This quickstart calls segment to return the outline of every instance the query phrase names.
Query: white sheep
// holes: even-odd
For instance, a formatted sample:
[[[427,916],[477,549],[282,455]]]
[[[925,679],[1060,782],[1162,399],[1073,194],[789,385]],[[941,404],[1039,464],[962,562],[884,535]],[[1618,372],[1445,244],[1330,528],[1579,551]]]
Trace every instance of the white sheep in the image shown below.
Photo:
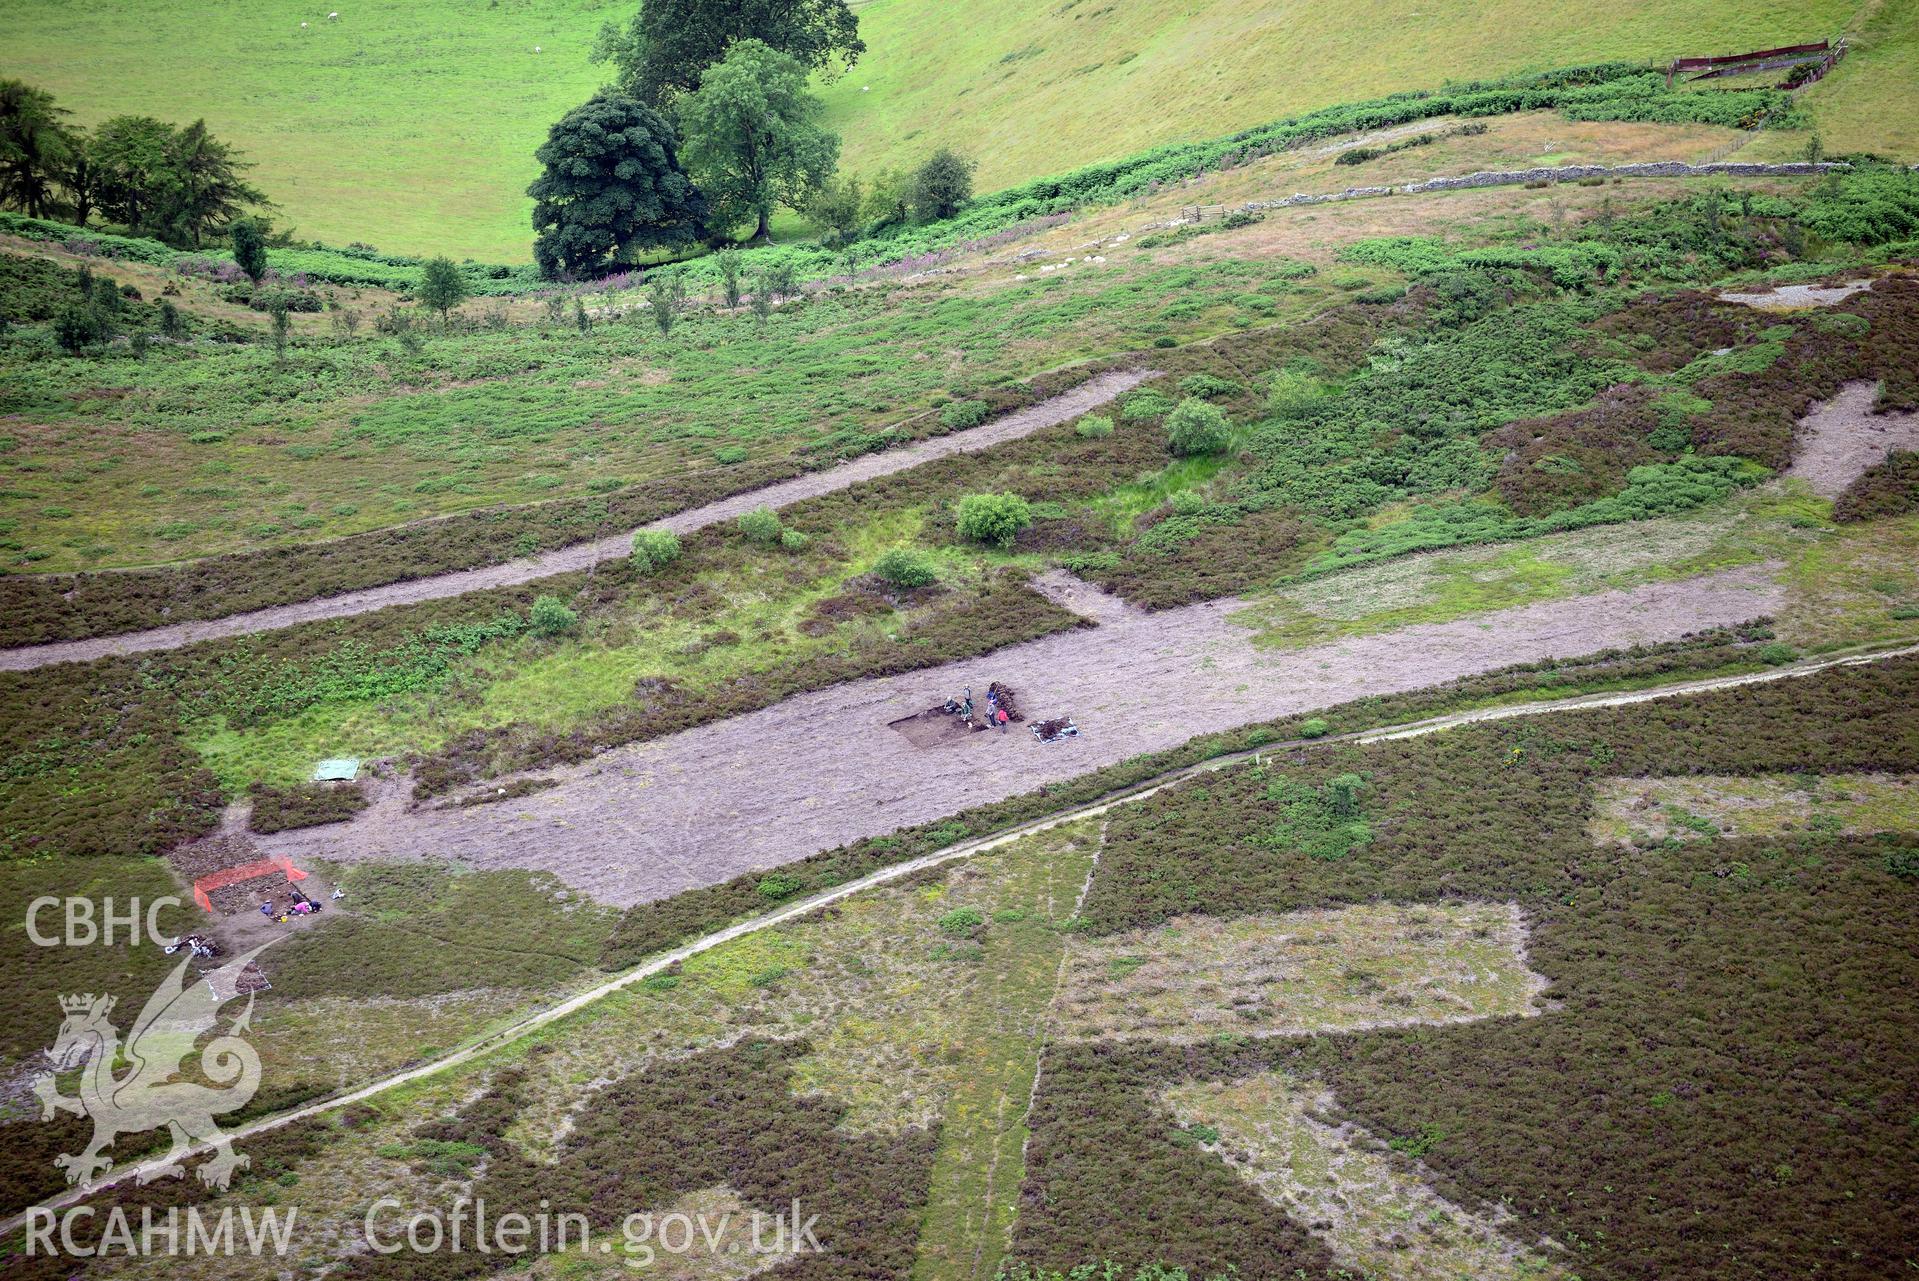
[[[537,54],[542,53],[542,46],[537,45],[533,47],[533,52]]]
[[[338,11],[332,11],[327,16],[327,21],[336,21],[339,17]]]

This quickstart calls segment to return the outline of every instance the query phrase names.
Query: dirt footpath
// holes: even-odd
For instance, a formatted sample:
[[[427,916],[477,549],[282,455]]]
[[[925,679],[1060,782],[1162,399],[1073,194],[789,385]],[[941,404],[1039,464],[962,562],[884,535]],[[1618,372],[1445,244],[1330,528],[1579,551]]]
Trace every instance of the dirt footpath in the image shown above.
[[[1766,568],[1753,568],[1565,600],[1286,652],[1258,651],[1229,616],[1244,606],[1230,599],[1145,615],[1065,575],[1047,575],[1044,589],[1101,624],[926,671],[841,685],[726,721],[606,753],[586,765],[553,772],[562,784],[531,796],[461,810],[409,809],[398,792],[381,797],[353,823],[260,838],[268,853],[334,859],[447,858],[478,867],[544,868],[599,900],[621,906],[660,898],[1026,791],[1206,733],[1376,694],[1412,690],[1505,665],[1655,641],[1776,612],[1783,595]],[[1070,714],[1082,729],[1081,737],[1044,746],[1018,727],[919,748],[889,724],[994,679],[1012,686],[1029,720]]]
[[[86,662],[110,655],[173,649],[206,640],[277,629],[311,621],[351,616],[399,605],[452,597],[479,590],[517,585],[630,554],[633,529],[608,537],[509,562],[351,592],[229,616],[113,636],[0,650],[0,670],[25,670],[62,662]],[[1148,370],[1121,370],[1100,375],[1062,394],[976,427],[853,459],[843,464],[669,516],[642,527],[687,534],[763,506],[776,509],[954,454],[979,451],[1070,420],[1158,374]]]

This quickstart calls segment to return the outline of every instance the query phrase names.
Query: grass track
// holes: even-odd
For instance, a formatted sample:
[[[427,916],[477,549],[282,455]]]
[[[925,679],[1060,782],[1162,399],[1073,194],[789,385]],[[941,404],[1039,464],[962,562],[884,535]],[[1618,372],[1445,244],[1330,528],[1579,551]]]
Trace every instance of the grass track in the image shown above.
[[[945,142],[981,157],[980,183],[986,190],[1176,139],[1210,136],[1308,108],[1461,78],[1611,58],[1652,59],[1817,38],[1857,27],[1861,51],[1809,98],[1830,145],[1907,152],[1919,147],[1919,105],[1910,89],[1919,36],[1909,2],[1863,8],[1850,0],[1642,0],[1572,9],[1499,0],[1397,0],[1358,8],[1325,0],[1216,0],[1204,5],[1056,0],[1040,9],[1010,0],[989,0],[959,13],[922,0],[857,3],[869,52],[856,69],[823,90],[850,170],[911,162]],[[629,15],[632,0],[499,0],[485,7],[444,0],[352,0],[328,23],[329,4],[234,0],[137,7],[124,0],[17,0],[0,11],[6,73],[49,88],[86,124],[126,111],[180,119],[200,115],[259,164],[255,177],[282,206],[282,220],[328,242],[369,241],[383,249],[523,262],[530,254],[525,191],[545,128],[604,78],[586,58],[600,23]]]

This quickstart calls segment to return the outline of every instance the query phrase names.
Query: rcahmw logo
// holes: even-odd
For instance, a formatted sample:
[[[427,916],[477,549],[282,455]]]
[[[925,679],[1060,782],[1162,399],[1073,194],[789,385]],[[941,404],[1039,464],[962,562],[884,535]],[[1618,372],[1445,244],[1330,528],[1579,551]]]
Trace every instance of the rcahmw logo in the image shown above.
[[[38,1205],[29,1211],[26,1224],[26,1256],[97,1257],[265,1256],[286,1256],[298,1214],[297,1207],[288,1207],[283,1214],[275,1208],[225,1207],[216,1213],[196,1207],[169,1207],[163,1212],[151,1206],[141,1207],[137,1217],[117,1204],[102,1212],[91,1206],[77,1206],[59,1213]]]

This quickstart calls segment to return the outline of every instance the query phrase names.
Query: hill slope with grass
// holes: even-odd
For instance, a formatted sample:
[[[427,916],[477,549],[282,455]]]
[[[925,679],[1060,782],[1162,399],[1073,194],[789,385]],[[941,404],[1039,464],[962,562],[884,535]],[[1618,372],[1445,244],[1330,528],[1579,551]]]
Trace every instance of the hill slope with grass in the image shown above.
[[[1612,58],[1656,60],[1859,31],[1861,51],[1809,97],[1830,145],[1905,153],[1915,145],[1914,104],[1900,73],[1912,66],[1913,24],[1895,8],[1841,0],[1636,3],[1576,10],[1513,1],[1407,0],[1358,8],[1317,0],[1221,0],[1203,5],[1062,0],[1042,10],[997,0],[958,11],[921,0],[881,0],[858,7],[869,52],[853,72],[822,88],[850,171],[911,162],[947,143],[980,158],[979,186],[989,190],[1170,140],[1205,137],[1339,101],[1434,85],[1445,76],[1478,76]],[[587,58],[600,24],[628,16],[634,0],[499,0],[482,7],[437,0],[357,0],[330,21],[327,6],[209,0],[189,6],[137,8],[121,0],[17,0],[0,14],[6,73],[48,88],[87,125],[121,112],[200,116],[258,165],[252,177],[281,205],[280,220],[329,243],[368,241],[386,250],[519,262],[530,256],[526,187],[545,128],[605,78]]]

